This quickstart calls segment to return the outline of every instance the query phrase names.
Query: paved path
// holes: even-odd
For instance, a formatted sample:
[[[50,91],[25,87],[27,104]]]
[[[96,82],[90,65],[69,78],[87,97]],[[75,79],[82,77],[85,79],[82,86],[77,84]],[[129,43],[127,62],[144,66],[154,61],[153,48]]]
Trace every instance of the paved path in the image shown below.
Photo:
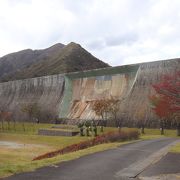
[[[155,179],[153,180],[159,179],[157,180],[166,179],[174,180],[176,179],[180,180],[180,154],[174,153],[168,153],[166,156],[162,157],[162,159],[156,163],[152,165],[149,166],[146,170],[141,173],[139,177],[144,180],[148,180]],[[141,178],[142,177],[144,178]]]
[[[164,153],[163,149],[164,149],[169,145],[173,143],[177,139],[169,138],[161,138],[161,139],[142,141],[125,145],[117,148],[89,155],[70,161],[57,164],[57,167],[47,167],[41,168],[33,172],[24,173],[15,175],[4,179],[7,180],[122,180],[129,178],[121,174],[122,172],[126,175],[129,173],[131,174],[132,171],[136,173],[143,171],[143,162],[146,168],[148,160],[151,164],[152,157],[157,158],[157,152],[161,149],[160,157]]]

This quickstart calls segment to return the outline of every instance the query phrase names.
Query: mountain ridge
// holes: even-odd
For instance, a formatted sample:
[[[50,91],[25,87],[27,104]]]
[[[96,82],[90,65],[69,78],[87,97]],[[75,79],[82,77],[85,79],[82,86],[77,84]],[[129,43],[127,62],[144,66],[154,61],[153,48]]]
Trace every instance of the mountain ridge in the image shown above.
[[[98,59],[79,45],[73,42],[65,45],[59,43],[55,44],[45,49],[41,49],[37,50],[27,49],[23,50],[3,56],[0,60],[0,81],[3,82],[13,80],[24,79],[42,76],[49,75],[73,72],[84,70],[96,69],[106,67],[110,67],[109,65]]]

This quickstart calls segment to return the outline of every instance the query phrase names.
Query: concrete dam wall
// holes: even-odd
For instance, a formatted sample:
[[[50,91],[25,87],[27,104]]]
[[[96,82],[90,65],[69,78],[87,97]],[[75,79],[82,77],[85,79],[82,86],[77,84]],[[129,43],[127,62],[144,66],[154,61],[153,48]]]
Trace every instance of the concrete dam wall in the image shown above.
[[[59,106],[62,100],[63,95],[64,91],[64,76],[60,75],[54,75],[52,76],[47,76],[29,79],[13,81],[6,82],[4,83],[0,83],[0,108],[9,111],[13,113],[15,119],[19,120],[24,117],[23,116],[24,113],[21,112],[22,107],[30,103],[37,103],[41,110],[46,116],[55,115],[59,114]]]
[[[96,116],[92,109],[93,102],[97,99],[109,99],[112,97],[119,100],[124,99],[120,105],[119,117],[124,119],[127,121],[133,121],[138,118],[142,118],[152,122],[157,118],[151,110],[148,98],[153,92],[152,85],[160,81],[163,75],[175,72],[180,70],[180,59],[174,59],[172,60],[160,61],[115,67],[92,70],[65,74],[41,77],[30,79],[14,81],[4,83],[0,83],[0,105],[4,106],[17,115],[21,105],[25,103],[35,102],[39,104],[44,111],[50,111],[61,118],[78,119],[100,119],[101,117]]]

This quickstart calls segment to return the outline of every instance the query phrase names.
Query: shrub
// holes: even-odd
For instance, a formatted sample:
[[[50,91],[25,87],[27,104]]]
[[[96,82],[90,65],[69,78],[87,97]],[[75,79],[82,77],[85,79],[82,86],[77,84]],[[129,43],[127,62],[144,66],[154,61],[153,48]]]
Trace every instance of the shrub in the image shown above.
[[[33,159],[34,160],[42,160],[40,159],[55,157],[53,156],[59,155],[76,151],[84,149],[100,144],[111,142],[118,142],[128,140],[137,139],[139,138],[139,134],[138,130],[134,129],[133,130],[129,130],[123,131],[123,130],[119,132],[111,132],[104,134],[98,136],[90,140],[85,141],[75,144],[73,144],[62,149],[47,153],[39,156]]]

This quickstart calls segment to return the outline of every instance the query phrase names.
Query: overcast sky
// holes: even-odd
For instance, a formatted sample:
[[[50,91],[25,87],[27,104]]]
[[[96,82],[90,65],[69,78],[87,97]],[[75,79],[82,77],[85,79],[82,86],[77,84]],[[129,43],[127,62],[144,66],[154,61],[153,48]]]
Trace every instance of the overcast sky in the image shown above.
[[[28,48],[35,49],[39,49],[48,47],[56,43],[60,43],[67,44],[72,41],[78,43],[98,58],[112,65],[117,65],[173,58],[180,57],[180,0],[0,0],[0,57],[6,54]]]

